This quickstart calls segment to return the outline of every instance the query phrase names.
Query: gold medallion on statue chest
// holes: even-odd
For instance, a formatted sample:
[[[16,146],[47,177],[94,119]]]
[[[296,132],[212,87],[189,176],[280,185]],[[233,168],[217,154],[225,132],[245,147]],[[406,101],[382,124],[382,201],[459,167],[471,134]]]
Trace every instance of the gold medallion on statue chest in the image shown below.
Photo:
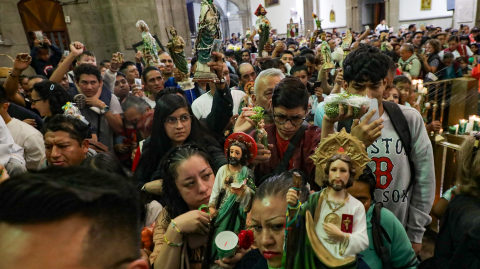
[[[340,227],[340,218],[337,214],[332,212],[332,213],[327,214],[327,215],[324,219],[324,223],[331,223],[339,227]]]

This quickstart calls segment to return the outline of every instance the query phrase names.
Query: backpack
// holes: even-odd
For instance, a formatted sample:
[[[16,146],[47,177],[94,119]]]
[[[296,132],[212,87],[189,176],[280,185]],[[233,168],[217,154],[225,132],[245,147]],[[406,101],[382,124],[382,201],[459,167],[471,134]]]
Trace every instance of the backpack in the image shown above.
[[[407,189],[407,194],[412,186],[415,178],[415,174],[414,165],[409,156],[412,150],[411,146],[412,140],[408,123],[405,117],[398,104],[388,101],[383,101],[383,106],[390,119],[394,119],[396,120],[391,120],[392,124],[400,139],[407,155],[410,168],[411,176],[408,188]],[[338,130],[345,128],[346,132],[351,133],[351,126],[353,122],[353,118],[349,120],[339,121],[338,124]]]
[[[391,239],[387,232],[381,225],[381,210],[383,207],[382,203],[379,202],[375,204],[371,220],[372,228],[372,236],[374,248],[377,255],[382,262],[384,269],[394,269],[391,262],[391,254],[389,250],[383,243],[383,239],[387,240],[391,245]],[[411,267],[417,265],[417,259],[415,256],[409,263],[399,268],[394,268],[397,269],[402,269]]]

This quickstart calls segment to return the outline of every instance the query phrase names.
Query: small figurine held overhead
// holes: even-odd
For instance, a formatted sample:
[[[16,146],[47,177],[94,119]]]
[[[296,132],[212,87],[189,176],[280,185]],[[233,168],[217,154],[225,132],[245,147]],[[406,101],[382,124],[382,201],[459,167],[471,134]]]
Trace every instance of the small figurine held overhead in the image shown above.
[[[321,48],[321,52],[320,52],[323,59],[324,64],[322,68],[323,69],[331,69],[335,68],[335,64],[332,61],[332,55],[331,50],[329,45],[326,41],[322,41]]]
[[[184,48],[186,44],[183,38],[177,35],[177,31],[176,30],[172,25],[170,30],[171,38],[167,44],[167,48],[169,53],[173,59],[176,68],[183,74],[187,77],[189,72],[188,69],[188,64],[185,55]]]
[[[225,145],[225,151],[228,158],[228,163],[220,168],[217,173],[211,195],[209,205],[210,216],[215,219],[212,224],[215,231],[215,238],[218,233],[225,231],[231,231],[238,234],[240,231],[245,229],[246,219],[246,214],[250,211],[252,199],[256,189],[254,181],[253,172],[246,166],[254,160],[257,153],[257,147],[255,142],[252,137],[244,133],[234,133],[227,138]],[[219,254],[215,246],[212,244],[211,261],[217,260]],[[216,200],[221,199],[221,201]]]
[[[265,44],[268,42],[271,26],[270,22],[266,16],[267,13],[264,7],[260,4],[254,14],[258,17],[257,18],[255,26],[256,31],[258,32],[260,37],[259,40],[259,54],[262,58],[263,57],[269,56],[263,53]]]
[[[255,124],[255,140],[257,144],[262,144],[266,148],[268,148],[268,138],[266,130],[264,129],[265,125],[265,112],[263,108],[258,106],[252,109],[257,113],[249,118],[252,119]]]
[[[198,28],[198,34],[195,41],[194,52],[197,58],[197,67],[193,81],[197,81],[212,82],[217,80],[217,76],[213,73],[207,63],[211,61],[211,56],[212,50],[215,50],[215,44],[221,44],[221,34],[219,16],[219,12],[212,0],[202,0]]]
[[[147,60],[147,66],[154,66],[158,65],[160,61],[159,62],[158,50],[156,45],[156,41],[153,37],[149,31],[148,25],[142,20],[139,20],[136,24],[137,29],[141,32],[142,32],[143,44],[143,54],[145,58],[150,60]]]

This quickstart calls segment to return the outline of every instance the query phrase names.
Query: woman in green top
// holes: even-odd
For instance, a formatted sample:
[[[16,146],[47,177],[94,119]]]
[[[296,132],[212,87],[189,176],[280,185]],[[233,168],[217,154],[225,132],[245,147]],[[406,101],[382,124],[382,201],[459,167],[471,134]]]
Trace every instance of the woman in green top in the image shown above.
[[[367,167],[359,178],[355,180],[353,186],[348,189],[347,192],[361,202],[365,206],[367,225],[367,230],[369,241],[369,247],[358,254],[360,257],[357,264],[358,268],[369,268],[373,269],[392,268],[416,268],[418,264],[416,257],[409,239],[405,230],[399,220],[387,209],[382,207],[373,200],[376,182],[372,171]],[[379,234],[385,248],[389,254],[389,259],[384,256],[383,259],[377,255],[376,248],[380,244],[375,245],[373,234]],[[377,228],[373,228],[373,222],[375,222],[378,210],[380,210],[380,224],[383,229],[379,232]],[[383,263],[389,263],[387,266]]]

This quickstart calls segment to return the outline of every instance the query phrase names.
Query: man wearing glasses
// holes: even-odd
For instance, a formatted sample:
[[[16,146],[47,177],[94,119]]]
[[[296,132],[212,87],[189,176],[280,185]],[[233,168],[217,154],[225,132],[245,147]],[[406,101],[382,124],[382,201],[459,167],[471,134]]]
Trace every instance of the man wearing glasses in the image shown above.
[[[303,172],[306,176],[312,190],[319,190],[320,188],[315,182],[315,166],[312,160],[309,158],[319,144],[321,136],[321,130],[316,126],[310,125],[305,122],[307,114],[309,96],[305,86],[300,79],[293,77],[287,77],[278,83],[273,92],[271,101],[274,123],[266,126],[265,129],[268,135],[268,142],[271,155],[265,154],[257,157],[253,162],[257,164],[255,170],[256,185],[261,184],[264,180],[272,175],[293,169],[297,169]]]

